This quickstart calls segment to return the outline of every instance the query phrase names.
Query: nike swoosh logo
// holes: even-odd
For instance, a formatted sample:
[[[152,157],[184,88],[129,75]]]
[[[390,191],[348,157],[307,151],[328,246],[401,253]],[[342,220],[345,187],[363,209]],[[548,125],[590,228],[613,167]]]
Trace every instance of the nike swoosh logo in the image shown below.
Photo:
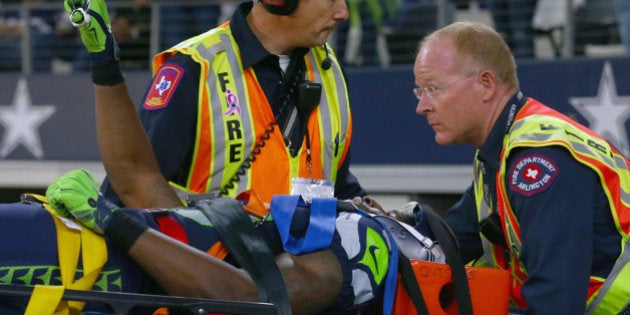
[[[369,268],[373,276],[376,283],[380,284],[386,276],[389,264],[390,264],[388,256],[388,247],[383,238],[377,231],[369,227],[366,232],[366,246],[363,252],[363,256],[359,262]]]
[[[378,246],[374,245],[372,245],[368,247],[368,250],[373,260],[376,271],[376,273],[379,273],[378,262],[376,256],[376,251],[379,250]]]

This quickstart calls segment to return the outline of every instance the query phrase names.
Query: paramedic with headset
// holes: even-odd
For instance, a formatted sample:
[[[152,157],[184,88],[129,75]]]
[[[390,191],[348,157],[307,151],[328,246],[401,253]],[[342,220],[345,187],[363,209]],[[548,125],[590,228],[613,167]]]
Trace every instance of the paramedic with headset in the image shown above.
[[[139,120],[126,87],[118,61],[118,48],[108,29],[109,19],[104,0],[65,0],[64,5],[73,23],[79,27],[82,41],[90,53],[95,96],[97,134],[101,156],[111,187],[107,184],[106,192],[110,198],[114,188],[127,208],[176,208],[184,205],[164,177],[195,193],[218,192],[225,197],[235,197],[243,192],[254,191],[249,196],[268,204],[274,194],[290,194],[291,181],[295,180],[293,192],[304,194],[316,189],[325,190],[317,197],[334,197],[327,181],[334,183],[335,198],[345,199],[360,196],[368,197],[347,168],[352,124],[344,75],[333,53],[325,44],[327,36],[349,15],[344,0],[256,1],[239,4],[230,22],[179,44],[154,58],[154,78],[141,105]],[[326,248],[298,255],[274,251],[294,314],[327,311],[335,313],[354,312],[380,302],[386,282],[396,270],[388,267],[391,252],[387,233],[375,220],[354,213],[333,212],[328,226],[331,242]],[[234,300],[258,300],[256,286],[247,274],[222,261],[158,233],[117,211],[120,215],[104,215],[113,224],[101,230],[125,251],[170,294]],[[272,249],[275,242],[273,221],[263,219],[257,226]],[[95,208],[77,216],[93,228]],[[57,189],[48,199],[63,199],[64,189]]]
[[[242,2],[236,9],[230,21],[204,34],[187,40],[157,55],[154,59],[154,75],[139,110],[140,121],[148,136],[159,167],[154,166],[150,149],[140,145],[129,128],[137,128],[136,116],[128,113],[133,107],[119,84],[125,81],[112,52],[107,49],[99,53],[93,67],[96,89],[96,109],[99,144],[108,177],[103,186],[105,196],[127,206],[142,208],[179,206],[180,202],[163,178],[185,191],[195,193],[213,192],[233,197],[244,191],[252,189],[267,203],[272,195],[321,188],[334,187],[334,196],[343,199],[367,195],[357,180],[349,171],[352,122],[345,76],[332,50],[326,44],[326,39],[339,23],[349,18],[345,1],[267,1]]]
[[[616,314],[628,309],[630,275],[628,234],[630,230],[630,163],[605,139],[567,117],[520,92],[514,59],[503,39],[491,28],[479,23],[458,22],[440,29],[426,37],[420,44],[413,69],[416,85],[414,92],[418,99],[417,113],[425,116],[435,132],[435,139],[438,144],[471,143],[476,149],[473,185],[465,192],[461,200],[447,212],[445,219],[456,234],[460,244],[461,255],[466,262],[487,263],[510,270],[512,278],[511,298],[515,307],[530,314]]]

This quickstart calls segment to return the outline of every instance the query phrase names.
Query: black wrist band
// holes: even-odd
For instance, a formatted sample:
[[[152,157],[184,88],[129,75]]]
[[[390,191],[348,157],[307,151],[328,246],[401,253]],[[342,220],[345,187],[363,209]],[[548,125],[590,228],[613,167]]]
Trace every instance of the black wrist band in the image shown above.
[[[108,226],[105,231],[105,235],[118,247],[124,252],[127,252],[144,231],[148,229],[148,227],[139,221],[132,215],[123,210],[114,212]]]
[[[92,80],[94,84],[100,85],[111,86],[119,84],[124,82],[125,80],[119,64],[117,61],[112,61],[104,64],[94,63],[92,66]]]

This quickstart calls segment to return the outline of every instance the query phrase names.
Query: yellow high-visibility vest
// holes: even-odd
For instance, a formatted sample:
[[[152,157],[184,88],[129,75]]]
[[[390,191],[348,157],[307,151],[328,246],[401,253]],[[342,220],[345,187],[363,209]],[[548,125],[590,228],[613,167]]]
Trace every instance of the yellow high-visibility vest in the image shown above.
[[[177,52],[188,55],[201,66],[199,87],[197,132],[192,164],[189,170],[185,189],[195,193],[218,192],[227,185],[253,150],[257,150],[256,144],[275,119],[272,110],[252,68],[244,69],[240,57],[240,52],[228,23],[185,41],[155,57],[153,65],[154,72],[173,55]],[[263,201],[270,202],[272,195],[290,193],[292,179],[297,177],[310,178],[312,172],[313,178],[335,181],[338,170],[348,152],[351,136],[352,122],[345,79],[333,52],[326,53],[325,47],[312,47],[305,56],[306,72],[305,79],[322,84],[322,95],[318,106],[308,118],[307,127],[311,145],[312,171],[309,167],[305,140],[297,155],[293,158],[286,146],[281,132],[276,125],[255,159],[227,195],[235,197],[240,193],[252,189],[256,191]],[[332,59],[332,67],[326,70],[320,66],[327,55]],[[231,110],[237,107],[239,111]]]
[[[509,202],[504,180],[506,172],[506,160],[513,148],[528,147],[561,146],[568,150],[577,161],[590,168],[599,175],[617,230],[621,236],[621,253],[607,279],[591,276],[585,313],[590,314],[618,314],[630,301],[630,162],[602,137],[558,112],[533,99],[529,99],[516,116],[513,124],[505,138],[496,179],[497,204],[495,208],[499,212],[504,229],[504,234],[510,253],[509,263],[512,280],[512,303],[519,307],[525,307],[526,303],[521,295],[521,286],[527,278],[527,272],[520,259],[521,240],[518,222]],[[487,217],[492,210],[485,200],[483,194],[483,176],[479,162],[475,158],[475,169],[474,186],[479,219]],[[505,266],[503,250],[482,237],[484,252],[483,261],[498,267]]]

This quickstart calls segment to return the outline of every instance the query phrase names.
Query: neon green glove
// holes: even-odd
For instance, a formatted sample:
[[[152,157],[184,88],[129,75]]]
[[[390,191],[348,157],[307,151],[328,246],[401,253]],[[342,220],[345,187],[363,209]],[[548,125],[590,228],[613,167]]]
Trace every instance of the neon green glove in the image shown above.
[[[64,0],[64,7],[73,25],[79,28],[82,41],[90,54],[92,62],[98,64],[105,64],[119,59],[119,48],[111,32],[110,21],[106,5],[104,0]]]
[[[82,169],[78,169],[65,174],[51,182],[46,191],[46,196],[50,205],[61,215],[67,217],[71,216],[75,218],[84,225],[97,233],[102,235],[106,229],[112,214],[118,207],[103,197],[99,191],[99,186],[94,177],[89,171]]]

